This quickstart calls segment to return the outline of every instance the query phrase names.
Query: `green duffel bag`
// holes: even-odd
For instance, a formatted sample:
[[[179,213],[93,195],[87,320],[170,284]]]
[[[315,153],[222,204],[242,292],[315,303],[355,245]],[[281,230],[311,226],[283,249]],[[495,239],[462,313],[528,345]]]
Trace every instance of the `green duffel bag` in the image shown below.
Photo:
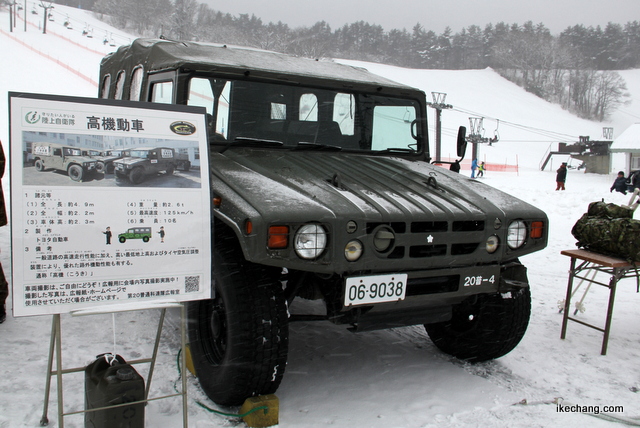
[[[613,204],[593,203],[589,207],[589,211],[580,218],[573,227],[571,232],[578,241],[577,246],[594,252],[624,259],[630,262],[640,262],[640,221],[630,218],[634,213],[630,210]],[[624,211],[629,211],[630,216]],[[612,214],[619,217],[611,217]],[[593,213],[598,215],[589,215]]]
[[[596,202],[591,202],[588,208],[587,215],[592,217],[609,218],[611,219],[616,218],[627,218],[631,219],[633,216],[633,212],[631,209],[625,208],[615,204],[611,203],[606,203],[603,201]]]

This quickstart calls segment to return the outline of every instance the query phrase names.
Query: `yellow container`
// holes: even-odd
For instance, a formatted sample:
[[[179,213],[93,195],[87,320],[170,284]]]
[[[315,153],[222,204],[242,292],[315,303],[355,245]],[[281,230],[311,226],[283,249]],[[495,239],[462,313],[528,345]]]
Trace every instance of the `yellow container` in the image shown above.
[[[264,406],[268,407],[265,409],[259,409],[247,415],[242,418],[247,425],[252,428],[263,428],[273,426],[279,424],[279,401],[276,395],[271,394],[267,395],[251,397],[244,401],[239,413],[243,415],[252,410]]]

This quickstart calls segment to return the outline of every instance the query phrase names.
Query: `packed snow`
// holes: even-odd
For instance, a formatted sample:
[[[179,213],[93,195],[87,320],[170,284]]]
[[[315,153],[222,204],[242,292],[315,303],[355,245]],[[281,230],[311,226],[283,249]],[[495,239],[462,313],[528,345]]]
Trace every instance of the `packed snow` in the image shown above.
[[[565,191],[555,191],[555,170],[565,158],[556,158],[544,172],[538,166],[549,147],[555,148],[560,141],[575,142],[581,134],[600,140],[603,126],[612,126],[616,136],[640,117],[640,70],[621,71],[633,99],[604,124],[583,120],[522,90],[490,69],[466,71],[412,70],[374,64],[356,63],[389,78],[423,89],[426,93],[445,92],[453,109],[443,111],[443,156],[453,156],[455,130],[472,116],[482,116],[488,138],[497,130],[501,139],[493,146],[482,145],[479,158],[488,162],[519,165],[513,172],[486,172],[482,181],[544,209],[550,220],[549,246],[544,250],[524,257],[532,289],[532,314],[527,334],[516,349],[498,360],[474,365],[459,361],[438,351],[420,326],[355,334],[329,323],[298,322],[291,325],[289,363],[279,391],[279,427],[550,427],[612,427],[623,423],[640,425],[640,338],[635,307],[639,300],[635,280],[625,279],[619,285],[607,356],[600,355],[602,333],[572,322],[565,341],[560,339],[561,319],[558,303],[564,299],[570,260],[559,251],[576,247],[570,229],[594,199],[627,204],[629,197],[608,191],[616,175],[585,174],[582,170],[570,169]],[[7,6],[0,7],[0,90],[96,97],[100,58],[116,45],[129,42],[133,37],[108,26],[87,12],[56,5],[45,36],[41,31],[42,9],[29,1],[27,33],[20,18],[13,32],[9,32]],[[0,428],[39,427],[42,415],[52,316],[14,318],[10,313],[6,322],[0,325]],[[148,357],[151,352],[159,315],[157,310],[137,311],[76,317],[62,315],[63,367],[84,367],[99,353],[115,351],[128,360]],[[176,356],[180,345],[179,310],[168,310],[150,396],[172,394],[181,386]],[[199,390],[197,379],[188,376],[188,426],[195,428],[243,426],[237,419],[212,413],[203,406],[233,413],[239,409],[219,408]],[[182,427],[181,399],[172,398],[150,402],[146,408],[147,427]],[[593,287],[584,298],[585,311],[577,317],[603,326],[608,292],[603,287]],[[84,380],[82,372],[63,376],[65,412],[84,409]],[[1,261],[6,273],[10,273],[10,240],[8,226],[0,230]],[[0,102],[0,140],[8,145],[8,105]],[[48,414],[50,426],[58,426],[55,379]],[[558,403],[600,410],[600,414],[559,411]],[[67,416],[64,426],[83,427],[82,416]],[[605,406],[623,406],[617,411],[604,416]],[[84,28],[93,28],[93,39],[81,34]],[[9,184],[5,173],[4,192],[8,198]],[[145,364],[139,366],[140,373],[146,374]],[[62,23],[69,18],[72,29]],[[574,299],[582,298],[582,288]],[[460,173],[470,174],[467,166]]]

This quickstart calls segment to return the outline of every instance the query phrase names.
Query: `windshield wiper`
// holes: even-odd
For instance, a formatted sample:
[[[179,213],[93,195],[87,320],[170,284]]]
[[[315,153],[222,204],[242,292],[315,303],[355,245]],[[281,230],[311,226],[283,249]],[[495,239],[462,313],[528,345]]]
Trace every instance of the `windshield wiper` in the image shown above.
[[[235,139],[227,143],[218,153],[222,153],[228,149],[233,146],[238,147],[281,147],[285,144],[280,141],[263,139],[246,137],[236,137]]]
[[[373,152],[377,154],[379,153],[381,154],[388,153],[400,153],[413,154],[417,153],[414,149],[406,148],[388,148],[386,149]]]
[[[308,142],[299,142],[296,146],[291,149],[294,150],[308,150],[337,151],[341,151],[342,149],[341,147],[333,145],[329,145],[325,144]]]

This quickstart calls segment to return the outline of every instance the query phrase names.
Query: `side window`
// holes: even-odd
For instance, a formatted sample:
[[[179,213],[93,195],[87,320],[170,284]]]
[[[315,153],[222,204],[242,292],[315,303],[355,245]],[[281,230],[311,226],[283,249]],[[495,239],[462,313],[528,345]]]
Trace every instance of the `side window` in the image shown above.
[[[189,89],[187,105],[205,107],[208,114],[213,114],[214,98],[213,91],[210,80],[203,78],[192,78],[189,83]]]
[[[354,135],[355,125],[355,98],[353,95],[344,93],[337,93],[334,99],[333,112],[333,120],[339,124],[342,135]]]
[[[143,71],[142,66],[137,66],[132,73],[129,96],[129,99],[135,101],[139,101],[140,99],[142,85]]]
[[[153,84],[151,90],[151,101],[157,103],[172,104],[173,85],[173,81],[167,81],[165,82],[158,82]]]
[[[114,98],[121,101],[124,90],[125,76],[125,72],[121,70],[118,74],[115,87],[115,91]]]
[[[285,120],[286,118],[286,104],[271,102],[271,113],[270,118],[276,120]]]
[[[299,121],[313,121],[317,122],[318,118],[318,101],[316,95],[311,93],[306,93],[308,94],[304,94],[300,97],[299,114]]]
[[[231,88],[232,83],[226,82],[217,102],[217,108],[216,123],[215,132],[220,134],[227,138],[228,136],[228,127],[230,111],[230,107],[229,103]]]
[[[105,99],[109,97],[109,94],[111,82],[111,76],[112,75],[108,74],[103,77],[100,93],[100,98],[105,98]]]

